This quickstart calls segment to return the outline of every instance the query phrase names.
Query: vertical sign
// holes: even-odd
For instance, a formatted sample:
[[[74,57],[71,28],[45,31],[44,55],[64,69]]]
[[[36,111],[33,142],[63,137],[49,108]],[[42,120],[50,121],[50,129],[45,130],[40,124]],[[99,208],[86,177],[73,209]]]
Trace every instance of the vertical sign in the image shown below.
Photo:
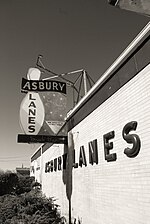
[[[39,132],[44,122],[45,115],[45,111],[44,106],[38,93],[34,93],[28,92],[23,100],[21,104],[20,111],[20,118],[21,126],[25,134],[32,134],[37,135]]]
[[[64,123],[65,118],[66,114],[66,83],[52,80],[53,81],[40,80],[40,75],[41,73],[39,69],[35,68],[30,68],[27,75],[27,79],[22,78],[22,83],[21,87],[22,91],[26,93],[26,94],[21,104],[20,109],[20,120],[21,126],[25,134],[32,135],[56,135]]]

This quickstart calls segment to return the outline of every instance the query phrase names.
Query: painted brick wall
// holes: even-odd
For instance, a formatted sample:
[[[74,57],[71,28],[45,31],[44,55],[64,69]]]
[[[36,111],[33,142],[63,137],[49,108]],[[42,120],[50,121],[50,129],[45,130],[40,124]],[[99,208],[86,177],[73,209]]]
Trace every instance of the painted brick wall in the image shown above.
[[[41,156],[35,159],[35,160],[31,162],[31,167],[30,176],[34,176],[35,177],[35,181],[40,182],[38,183],[42,183],[41,168]]]
[[[51,172],[45,172],[45,164],[50,161],[55,159],[64,154],[64,147],[63,145],[55,144],[52,146],[46,151],[42,155],[41,164],[42,164],[41,168],[42,178],[42,192],[48,197],[54,197],[55,200],[56,198],[56,204],[60,205],[61,206],[60,209],[61,214],[65,216],[68,220],[69,206],[66,190],[66,175],[65,171],[61,170],[59,170]]]
[[[131,80],[93,112],[81,122],[71,131],[73,135],[76,153],[76,161],[78,162],[80,146],[84,146],[87,163],[87,166],[83,166],[73,170],[73,182],[72,205],[72,216],[78,220],[78,217],[85,224],[127,224],[150,224],[150,218],[150,147],[149,149],[150,141],[150,65],[147,67]],[[136,131],[131,131],[140,137],[141,143],[141,148],[139,154],[134,158],[129,158],[124,154],[124,150],[127,146],[131,148],[133,146],[125,141],[122,136],[122,130],[125,124],[131,121],[137,121],[138,125]],[[115,132],[115,137],[109,141],[113,143],[113,149],[110,151],[117,154],[117,160],[112,162],[107,162],[104,157],[104,152],[103,135],[114,130]],[[98,155],[99,163],[93,165],[89,164],[88,142],[93,140],[97,138],[98,144]]]
[[[79,163],[79,151],[81,146],[84,146],[87,166],[70,169],[71,172],[60,170],[45,173],[45,163],[63,155],[65,151],[64,146],[55,144],[46,151],[41,157],[41,165],[42,189],[46,196],[56,198],[61,210],[62,215],[69,217],[69,210],[71,213],[72,219],[77,221],[73,223],[92,224],[150,224],[150,145],[150,65],[149,65],[126,84],[89,115],[70,131],[73,135],[73,139],[75,152],[75,161]],[[122,137],[122,131],[124,126],[130,121],[136,121],[138,124],[136,130],[130,132],[138,135],[141,141],[141,146],[139,154],[134,158],[127,157],[124,153],[124,149],[128,147],[132,148],[132,144],[128,144]],[[109,141],[113,143],[113,148],[110,153],[117,153],[117,160],[112,162],[105,161],[103,135],[111,131],[115,131],[115,137]],[[98,147],[98,164],[89,165],[89,153],[88,142],[97,139]]]

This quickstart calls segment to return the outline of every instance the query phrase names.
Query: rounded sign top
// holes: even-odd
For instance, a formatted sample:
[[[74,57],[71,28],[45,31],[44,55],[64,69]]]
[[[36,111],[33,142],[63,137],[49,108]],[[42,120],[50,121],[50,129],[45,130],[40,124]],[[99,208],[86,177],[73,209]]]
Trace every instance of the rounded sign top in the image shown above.
[[[27,75],[28,80],[39,80],[41,75],[41,71],[37,68],[29,68]]]

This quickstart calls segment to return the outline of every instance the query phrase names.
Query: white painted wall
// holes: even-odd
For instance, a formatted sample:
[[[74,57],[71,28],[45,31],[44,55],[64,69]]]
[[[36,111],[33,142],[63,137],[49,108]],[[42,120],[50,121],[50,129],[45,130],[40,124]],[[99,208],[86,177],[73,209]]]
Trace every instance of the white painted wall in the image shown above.
[[[64,173],[62,170],[45,173],[45,166],[46,162],[48,162],[64,154],[64,146],[62,145],[55,144],[46,151],[44,153],[42,156],[42,171],[41,169],[42,175],[42,190],[44,194],[48,197],[54,197],[55,200],[56,198],[56,204],[60,205],[61,207],[60,209],[61,213],[67,217],[68,217],[69,205],[68,200],[66,194],[66,182],[64,176],[63,178]]]
[[[76,218],[80,218],[84,224],[90,223],[95,224],[150,224],[150,218],[150,152],[150,64],[142,71],[106,101],[73,129],[76,154],[76,160],[78,160],[80,146],[84,145],[88,161],[88,142],[97,139],[98,141],[98,145],[99,165],[92,165],[88,164],[87,167],[82,167],[73,170],[73,183],[72,206],[72,216]],[[129,145],[122,139],[122,130],[125,124],[131,121],[137,121],[138,123],[137,130],[132,132],[138,134],[141,140],[141,149],[139,154],[134,158],[129,158],[124,154],[124,150],[127,146],[131,147],[133,145]],[[109,141],[114,143],[114,147],[111,153],[117,153],[117,160],[113,162],[107,162],[104,157],[103,135],[113,130],[115,131],[115,138]]]
[[[31,163],[31,167],[30,176],[31,176],[35,177],[35,181],[40,182],[38,183],[42,183],[42,176],[40,175],[42,175],[41,171],[42,167],[41,162],[41,156],[39,157],[32,162]],[[35,169],[32,168],[33,166],[34,168]]]
[[[76,163],[79,159],[79,152],[80,146],[84,146],[86,155],[87,165],[72,170],[72,180],[66,171],[59,170],[51,172],[45,173],[45,163],[64,154],[64,146],[55,144],[44,153],[41,158],[41,165],[42,189],[46,196],[56,198],[61,210],[62,215],[69,216],[69,202],[67,196],[70,186],[72,186],[70,191],[71,197],[71,209],[72,219],[81,220],[82,224],[150,224],[150,146],[150,64],[148,66],[121,88],[74,128],[70,132],[73,134],[74,146],[76,153]],[[141,143],[141,148],[139,154],[134,158],[129,158],[124,154],[124,150],[127,146],[132,148],[132,144],[128,144],[122,137],[122,129],[129,121],[137,121],[137,130],[130,133],[135,133],[140,137]],[[109,152],[117,154],[117,160],[112,162],[106,162],[104,155],[103,135],[114,130],[116,136],[109,142],[113,142],[113,149]],[[88,142],[95,139],[98,141],[98,155],[99,163],[93,165],[89,164],[89,155]],[[66,182],[70,179],[72,183]]]

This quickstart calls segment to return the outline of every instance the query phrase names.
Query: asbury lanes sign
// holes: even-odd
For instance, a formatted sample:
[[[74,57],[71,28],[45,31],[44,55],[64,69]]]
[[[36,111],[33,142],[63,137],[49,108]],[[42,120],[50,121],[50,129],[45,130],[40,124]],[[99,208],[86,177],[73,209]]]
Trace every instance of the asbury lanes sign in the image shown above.
[[[66,83],[58,81],[44,80],[28,80],[24,78],[22,78],[21,90],[24,92],[31,91],[39,92],[50,91],[58,92],[66,94]]]
[[[32,134],[37,135],[39,132],[44,122],[45,112],[44,106],[38,93],[27,93],[21,104],[20,111],[20,118],[21,126],[25,134]]]
[[[86,167],[87,165],[87,157],[85,152],[85,147],[83,144],[79,149],[78,161],[75,160],[75,155],[76,151],[77,150],[73,149],[71,155],[67,153],[63,154],[63,155],[49,161],[45,163],[45,171],[46,173],[55,171],[60,170],[64,170],[66,169],[68,164],[69,164],[69,160],[70,156],[72,157],[71,162],[72,160],[72,167],[75,168],[82,167]],[[133,158],[137,156],[139,154],[141,146],[141,142],[140,138],[137,134],[130,132],[136,130],[138,124],[137,121],[133,121],[129,122],[123,127],[122,132],[122,139],[127,143],[131,145],[123,150],[124,154],[129,158]],[[113,130],[103,135],[104,156],[105,160],[108,162],[112,162],[117,160],[117,154],[112,152],[111,152],[114,148],[113,140],[115,137],[115,131]],[[98,141],[99,140],[95,139],[92,141],[88,142],[89,160],[89,164],[94,165],[92,164],[97,164],[99,163],[98,154]]]
[[[22,78],[21,91],[27,93],[22,101],[20,108],[20,121],[21,127],[25,134],[24,138],[24,142],[31,139],[31,135],[35,135],[34,136],[34,142],[40,142],[46,139],[46,141],[50,141],[51,138],[47,138],[46,136],[55,136],[63,125],[65,121],[64,120],[66,113],[66,83],[57,81],[40,80],[41,71],[36,68],[29,68],[27,75],[27,79]],[[17,141],[19,142],[23,141],[23,134],[21,137],[21,141]],[[30,135],[28,139],[26,135]],[[20,136],[17,138],[20,139]],[[35,136],[38,135],[38,137]]]

